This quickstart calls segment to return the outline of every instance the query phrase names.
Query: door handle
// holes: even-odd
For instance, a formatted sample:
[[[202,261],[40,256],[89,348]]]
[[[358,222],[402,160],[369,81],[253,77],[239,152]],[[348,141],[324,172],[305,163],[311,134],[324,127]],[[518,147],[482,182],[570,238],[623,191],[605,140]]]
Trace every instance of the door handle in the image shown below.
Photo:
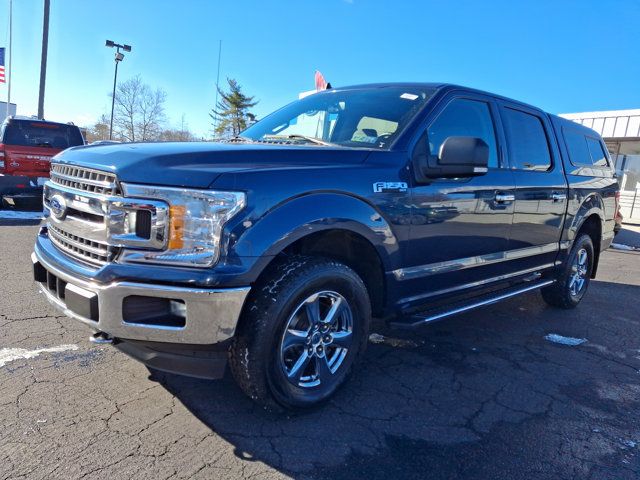
[[[553,192],[551,196],[551,198],[553,201],[554,202],[558,202],[563,201],[567,198],[566,194],[561,193]]]
[[[499,203],[511,202],[515,201],[515,195],[513,194],[497,193],[495,196],[495,201]]]

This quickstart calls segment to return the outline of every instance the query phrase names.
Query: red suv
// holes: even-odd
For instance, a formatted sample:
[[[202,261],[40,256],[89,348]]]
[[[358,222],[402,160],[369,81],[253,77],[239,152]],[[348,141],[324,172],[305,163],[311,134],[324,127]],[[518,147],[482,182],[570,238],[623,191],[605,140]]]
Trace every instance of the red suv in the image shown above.
[[[0,195],[6,197],[11,196],[24,197],[39,196],[38,179],[49,178],[50,161],[53,156],[65,149],[73,146],[84,145],[84,140],[79,128],[75,125],[52,122],[34,118],[14,116],[6,119],[0,128]]]

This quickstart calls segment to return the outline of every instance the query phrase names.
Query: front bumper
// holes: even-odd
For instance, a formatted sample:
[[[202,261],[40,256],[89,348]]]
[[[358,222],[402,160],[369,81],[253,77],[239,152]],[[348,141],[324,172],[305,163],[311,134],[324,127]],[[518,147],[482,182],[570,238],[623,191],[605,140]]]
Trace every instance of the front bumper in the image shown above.
[[[59,266],[47,261],[37,246],[32,256],[34,277],[48,301],[66,315],[85,323],[94,331],[101,331],[117,339],[201,345],[210,345],[225,341],[233,336],[247,295],[251,287],[213,289],[180,287],[156,284],[115,281],[105,284],[79,278],[66,272],[64,266]]]

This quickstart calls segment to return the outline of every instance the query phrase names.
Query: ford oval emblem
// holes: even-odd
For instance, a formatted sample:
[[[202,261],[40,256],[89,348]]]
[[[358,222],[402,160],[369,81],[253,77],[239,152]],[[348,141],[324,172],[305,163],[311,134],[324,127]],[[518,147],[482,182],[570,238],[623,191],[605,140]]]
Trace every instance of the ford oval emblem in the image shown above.
[[[57,219],[62,220],[66,214],[67,206],[65,198],[60,195],[53,195],[49,201],[49,207],[52,215]]]

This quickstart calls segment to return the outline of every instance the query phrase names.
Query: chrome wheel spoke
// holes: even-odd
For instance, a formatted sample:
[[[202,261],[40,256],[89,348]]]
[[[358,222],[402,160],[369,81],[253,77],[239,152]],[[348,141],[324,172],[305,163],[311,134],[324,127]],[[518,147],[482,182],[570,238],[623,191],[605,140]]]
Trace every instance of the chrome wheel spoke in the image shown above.
[[[349,348],[352,342],[352,338],[353,336],[351,331],[340,331],[332,333],[332,340],[331,345],[336,347],[345,348]]]
[[[581,250],[578,255],[578,265],[582,266],[586,264],[587,258],[587,253],[585,250]]]
[[[292,329],[291,328],[286,330],[283,341],[282,346],[282,350],[285,351],[290,348],[296,346],[305,346],[307,339],[308,333],[307,331]]]
[[[320,320],[320,316],[318,296],[316,295],[313,299],[309,299],[305,305],[306,309],[307,316],[311,325],[317,324]]]
[[[317,379],[322,383],[328,382],[333,374],[329,366],[327,357],[324,355],[321,357],[315,356],[315,363]]]
[[[307,351],[305,348],[296,362],[287,374],[288,378],[296,385],[299,383],[302,376],[308,364],[312,357],[308,355]]]
[[[342,297],[337,297],[334,301],[330,308],[325,317],[322,321],[323,323],[334,324],[339,317],[341,313],[344,303]]]

